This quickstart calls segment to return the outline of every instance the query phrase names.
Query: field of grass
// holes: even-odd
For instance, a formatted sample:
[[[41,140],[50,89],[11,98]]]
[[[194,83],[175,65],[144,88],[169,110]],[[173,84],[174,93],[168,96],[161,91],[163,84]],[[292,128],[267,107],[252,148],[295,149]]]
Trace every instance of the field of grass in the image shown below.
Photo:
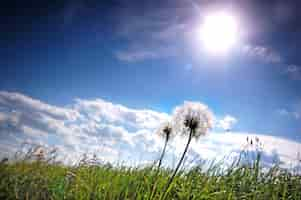
[[[100,199],[113,200],[117,199],[121,200],[130,199],[162,199],[165,184],[172,172],[171,170],[161,169],[157,171],[156,167],[133,168],[113,166],[109,164],[100,164],[96,165],[86,164],[71,167],[44,161],[25,161],[9,162],[5,161],[0,163],[0,199],[30,199],[34,200],[39,199]],[[301,176],[292,174],[276,166],[265,172],[260,168],[259,160],[250,165],[234,165],[230,168],[222,173],[217,165],[211,167],[204,172],[199,166],[186,171],[181,171],[176,177],[167,193],[165,199],[260,199],[264,200],[275,199],[290,199],[301,200]]]

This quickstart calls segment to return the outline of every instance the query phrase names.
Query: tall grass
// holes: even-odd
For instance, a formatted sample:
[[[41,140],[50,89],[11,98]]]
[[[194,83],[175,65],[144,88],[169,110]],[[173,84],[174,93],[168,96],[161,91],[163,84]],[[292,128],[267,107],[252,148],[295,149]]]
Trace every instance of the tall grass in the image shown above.
[[[122,200],[131,199],[161,199],[164,188],[173,170],[161,168],[158,172],[156,166],[140,167],[133,167],[113,166],[109,164],[94,163],[90,163],[86,161],[74,166],[65,166],[61,164],[44,159],[39,158],[37,159],[19,160],[14,162],[4,161],[0,163],[0,199],[30,199],[34,200],[47,199],[98,199],[113,200],[118,199]],[[177,173],[166,196],[166,199],[256,199],[263,200],[290,199],[301,200],[301,177],[286,170],[281,169],[276,165],[265,172],[260,166],[260,156],[256,156],[256,160],[247,164],[240,162],[235,163],[225,170],[222,170],[221,163],[213,165],[204,171],[204,166],[199,166]]]

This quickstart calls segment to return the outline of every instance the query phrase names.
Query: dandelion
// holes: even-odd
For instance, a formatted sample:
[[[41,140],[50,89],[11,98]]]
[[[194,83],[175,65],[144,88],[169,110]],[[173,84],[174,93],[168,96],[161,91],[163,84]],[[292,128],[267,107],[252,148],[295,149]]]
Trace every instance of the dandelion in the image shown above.
[[[174,127],[185,136],[188,134],[191,135],[191,138],[195,138],[197,139],[201,136],[206,135],[209,129],[213,128],[213,115],[206,105],[196,102],[184,102],[184,105],[175,108],[173,115]]]
[[[41,161],[45,159],[45,151],[42,146],[39,146],[34,150],[33,155],[38,159],[36,160]]]
[[[206,105],[196,102],[184,102],[183,106],[176,107],[174,111],[173,116],[174,127],[176,132],[180,132],[184,136],[188,135],[188,140],[183,153],[174,171],[165,188],[165,192],[163,192],[164,196],[168,189],[179,169],[183,161],[186,154],[192,138],[199,139],[199,137],[207,134],[208,130],[213,127],[213,115]]]
[[[157,131],[157,134],[163,138],[165,139],[164,146],[159,160],[158,169],[159,169],[162,163],[162,161],[164,157],[166,151],[166,147],[169,140],[171,139],[173,133],[172,129],[173,131],[172,124],[170,122],[166,122],[162,124]]]

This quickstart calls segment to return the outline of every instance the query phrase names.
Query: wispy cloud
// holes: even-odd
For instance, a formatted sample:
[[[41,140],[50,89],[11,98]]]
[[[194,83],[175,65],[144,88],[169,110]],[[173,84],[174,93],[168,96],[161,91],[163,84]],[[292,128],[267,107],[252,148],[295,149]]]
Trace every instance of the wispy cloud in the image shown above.
[[[246,45],[244,46],[243,47],[243,52],[248,56],[254,59],[265,62],[273,64],[281,64],[283,61],[282,57],[280,54],[273,50],[273,49],[262,46],[254,45]]]
[[[145,45],[147,46],[133,47],[123,50],[119,50],[115,52],[115,55],[118,60],[128,62],[137,62],[141,61],[158,59],[176,56],[177,54],[177,48],[171,45],[169,46],[155,46]]]
[[[193,15],[189,18],[186,17],[187,13],[192,14],[193,9],[189,3],[181,3],[181,6],[176,5],[180,3],[175,1],[175,5],[171,7],[169,6],[153,9],[146,7],[142,14],[141,12],[133,5],[126,8],[122,11],[120,11],[122,14],[119,20],[121,22],[116,26],[117,37],[127,41],[127,48],[117,49],[113,52],[117,59],[128,62],[142,61],[144,60],[164,58],[179,55],[181,55],[181,43],[190,33],[192,28],[191,24],[193,20]]]
[[[285,71],[283,72],[286,74],[293,80],[301,80],[301,66],[295,65],[288,65]]]
[[[301,119],[301,103],[299,103],[297,104],[291,108],[282,108],[277,110],[277,113],[281,116],[291,118],[298,120]]]
[[[274,50],[270,48],[262,46],[245,45],[243,48],[243,53],[249,57],[253,59],[258,61],[281,66],[281,73],[285,75],[292,80],[301,80],[301,66],[293,64],[286,64],[286,62],[284,58],[281,54]]]
[[[73,104],[61,107],[50,105],[41,101],[34,99],[19,93],[0,92],[0,144],[1,156],[10,155],[19,148],[23,142],[42,144],[46,146],[53,146],[58,148],[59,152],[63,152],[64,160],[68,158],[72,161],[76,160],[83,153],[95,153],[103,160],[112,162],[117,161],[126,161],[125,164],[133,164],[150,162],[158,157],[163,141],[154,133],[158,125],[170,117],[168,114],[154,111],[152,110],[132,109],[122,105],[116,104],[100,99],[89,100],[81,99],[76,99]],[[221,159],[225,156],[232,155],[237,156],[242,147],[245,142],[247,135],[250,137],[259,137],[265,148],[264,152],[266,165],[270,164],[275,156],[287,166],[294,161],[301,146],[299,143],[276,137],[246,133],[234,133],[224,134],[213,132],[206,137],[197,142],[193,142],[189,154],[189,159]],[[167,154],[169,159],[164,164],[172,164],[172,160],[177,157],[178,153],[183,151],[184,145],[182,138],[176,137],[169,146]],[[227,115],[219,122],[219,126],[228,129],[238,121],[234,117]]]
[[[122,61],[132,62],[144,60],[158,58],[159,56],[160,55],[156,53],[151,51],[141,50],[140,51],[138,50],[134,51],[127,50],[123,51],[117,51],[115,54],[118,59]]]

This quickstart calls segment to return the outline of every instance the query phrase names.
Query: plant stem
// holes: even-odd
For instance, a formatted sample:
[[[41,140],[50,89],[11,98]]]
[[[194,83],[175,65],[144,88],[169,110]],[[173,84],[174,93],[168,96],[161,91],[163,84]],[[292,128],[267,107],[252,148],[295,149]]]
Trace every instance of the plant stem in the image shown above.
[[[160,167],[162,163],[162,161],[164,157],[167,145],[169,138],[170,137],[166,136],[165,141],[165,143],[160,157],[159,162],[157,169],[155,173],[155,176],[154,176],[156,179],[159,173]],[[153,184],[152,187],[152,192],[149,198],[149,200],[152,199],[153,196],[156,192],[155,184]]]
[[[158,169],[156,170],[159,170],[161,166],[163,158],[165,154],[166,148],[168,141],[168,137],[166,137],[164,146],[161,154],[158,166]]]
[[[193,130],[191,128],[188,140],[185,148],[180,160],[179,161],[176,168],[173,173],[165,187],[165,189],[163,195],[163,199],[165,199],[166,192],[167,192],[170,186],[178,171],[183,161],[188,149],[190,143],[192,138],[192,134]]]

